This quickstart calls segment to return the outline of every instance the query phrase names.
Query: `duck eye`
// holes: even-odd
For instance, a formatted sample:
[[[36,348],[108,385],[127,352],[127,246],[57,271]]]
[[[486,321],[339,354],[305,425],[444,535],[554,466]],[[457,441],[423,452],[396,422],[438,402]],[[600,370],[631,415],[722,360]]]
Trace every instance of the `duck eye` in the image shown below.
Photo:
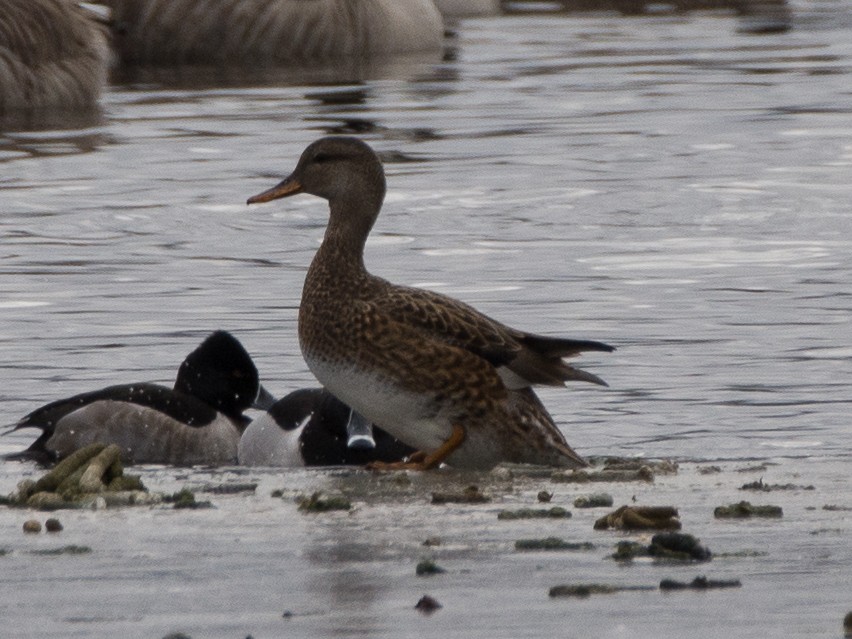
[[[330,161],[333,157],[327,153],[320,153],[314,155],[313,161],[317,163],[324,163]]]

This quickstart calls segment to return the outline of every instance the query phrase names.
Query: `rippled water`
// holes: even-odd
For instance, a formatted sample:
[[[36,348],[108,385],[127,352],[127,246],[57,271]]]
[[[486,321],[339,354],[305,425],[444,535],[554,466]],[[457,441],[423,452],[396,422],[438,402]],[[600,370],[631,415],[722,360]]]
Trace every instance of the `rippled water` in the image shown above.
[[[301,281],[326,224],[325,203],[307,196],[249,209],[244,200],[289,172],[305,145],[327,132],[357,133],[384,153],[390,194],[368,245],[367,267],[395,282],[425,286],[457,296],[507,323],[542,333],[603,340],[619,348],[612,356],[585,355],[581,363],[610,382],[610,389],[578,387],[541,393],[578,452],[707,460],[776,459],[848,463],[850,454],[852,273],[852,38],[852,10],[840,2],[794,2],[791,31],[752,35],[735,16],[723,13],[645,16],[526,14],[467,20],[456,25],[445,60],[406,60],[370,68],[268,73],[250,79],[163,73],[126,79],[106,93],[102,115],[78,128],[41,129],[9,124],[0,136],[0,356],[4,364],[0,389],[0,423],[10,423],[42,402],[112,383],[149,378],[169,382],[184,355],[211,329],[229,328],[248,346],[269,388],[279,394],[314,383],[298,352],[295,324]],[[32,436],[18,433],[0,440],[0,453],[23,448]],[[1,487],[7,493],[20,476],[4,468]]]

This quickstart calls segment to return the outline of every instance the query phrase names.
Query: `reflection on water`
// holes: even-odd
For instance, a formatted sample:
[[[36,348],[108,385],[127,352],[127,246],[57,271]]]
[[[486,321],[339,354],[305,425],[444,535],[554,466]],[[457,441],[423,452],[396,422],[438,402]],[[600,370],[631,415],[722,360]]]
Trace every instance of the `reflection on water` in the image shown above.
[[[130,66],[117,68],[113,74],[113,83],[137,88],[169,86],[175,88],[200,90],[209,88],[292,85],[297,86],[331,86],[367,82],[371,80],[407,80],[413,75],[424,71],[428,66],[440,63],[443,56],[451,54],[438,51],[427,51],[394,56],[390,58],[353,56],[330,62],[304,63],[276,66],[263,66],[229,65],[208,67],[195,65],[179,66]]]

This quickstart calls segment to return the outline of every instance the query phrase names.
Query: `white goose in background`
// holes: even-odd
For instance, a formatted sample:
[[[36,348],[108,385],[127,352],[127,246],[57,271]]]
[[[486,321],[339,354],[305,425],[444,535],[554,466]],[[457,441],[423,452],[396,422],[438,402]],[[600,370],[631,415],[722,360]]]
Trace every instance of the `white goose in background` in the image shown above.
[[[91,107],[96,103],[106,83],[111,56],[106,28],[97,12],[73,0],[0,0],[0,113],[23,110]]]
[[[434,0],[437,7],[440,12],[445,18],[452,19],[471,17],[476,17],[498,15],[501,11],[501,0]]]
[[[368,57],[441,50],[443,39],[443,22],[433,0],[101,0],[113,10],[114,45],[124,65],[237,64],[271,65],[301,61],[327,60],[350,57]]]

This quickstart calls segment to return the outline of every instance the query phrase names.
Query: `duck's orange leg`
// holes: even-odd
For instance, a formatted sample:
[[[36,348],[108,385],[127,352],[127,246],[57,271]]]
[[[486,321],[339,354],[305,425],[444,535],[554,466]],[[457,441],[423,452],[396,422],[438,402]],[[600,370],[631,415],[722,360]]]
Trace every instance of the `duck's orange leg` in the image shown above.
[[[372,462],[367,465],[367,469],[378,470],[416,470],[421,471],[430,470],[437,467],[464,442],[466,435],[465,429],[461,426],[454,424],[450,437],[436,450],[429,454],[419,451],[412,454],[407,461],[399,462]]]

